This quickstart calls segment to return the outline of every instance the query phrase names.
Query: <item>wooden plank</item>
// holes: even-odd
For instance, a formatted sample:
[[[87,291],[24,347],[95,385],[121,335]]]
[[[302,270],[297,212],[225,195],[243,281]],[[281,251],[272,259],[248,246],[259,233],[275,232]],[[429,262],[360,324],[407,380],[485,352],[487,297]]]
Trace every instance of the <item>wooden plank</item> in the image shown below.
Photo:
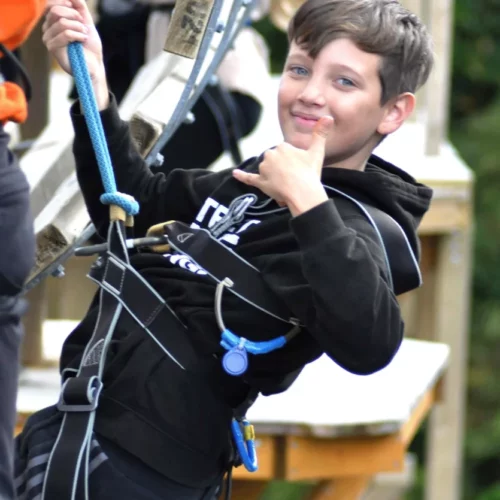
[[[382,471],[398,471],[402,469],[406,450],[404,444],[393,436],[340,438],[333,440],[329,439],[307,438],[288,436],[286,448],[285,479],[293,481],[306,480],[319,480],[325,478],[355,477],[361,475],[373,475]]]
[[[214,0],[177,0],[175,5],[166,40],[164,50],[190,59],[195,59],[197,55],[209,21],[214,2]]]
[[[443,391],[443,401],[432,412],[427,434],[426,500],[455,500],[461,497],[462,466],[466,393],[466,385],[470,296],[472,228],[450,235],[446,235],[441,238],[438,250],[436,270],[436,314],[434,319],[433,332],[435,339],[448,344],[451,348],[450,363],[444,380]]]
[[[30,275],[30,279],[61,255],[76,239],[82,232],[89,222],[88,214],[77,183],[75,172],[61,184],[41,213],[35,220],[35,229],[37,244],[36,264]]]
[[[410,417],[398,433],[379,437],[359,437],[331,440],[312,438],[303,438],[290,436],[286,437],[285,457],[285,478],[292,480],[302,480],[373,475],[380,472],[395,471],[400,471],[404,465],[404,458],[408,447],[415,434],[437,399],[437,382],[423,396],[415,407]]]
[[[74,135],[68,112],[57,117],[57,121],[51,122],[43,131],[33,145],[20,160],[20,168],[25,174],[30,185],[30,200],[33,217],[36,218],[50,201],[63,181],[74,172],[74,159],[71,148]]]
[[[432,202],[430,210],[425,215],[419,228],[419,234],[424,235],[450,233],[468,227],[471,223],[471,213],[469,207],[471,202],[451,199],[437,199]]]
[[[360,500],[370,481],[369,477],[362,476],[360,477],[340,478],[333,480],[321,482],[313,491],[308,500]]]
[[[168,64],[168,73],[165,77],[148,96],[144,98],[136,108],[129,121],[131,133],[140,153],[143,157],[147,155],[165,127],[169,122],[177,105],[181,98],[186,83],[194,65],[194,61],[177,56],[171,56],[170,59],[165,59],[165,63]],[[201,74],[215,55],[216,40],[220,39],[220,35],[216,33],[213,40],[201,71]],[[130,105],[126,104],[127,108],[130,111]]]
[[[417,313],[414,319],[413,331],[416,331],[419,338],[426,340],[434,340],[434,324],[436,311],[435,290],[436,267],[437,257],[437,249],[439,237],[433,235],[422,238],[422,259],[421,266],[424,282],[422,287],[415,291]]]
[[[433,406],[438,399],[441,378],[436,383],[421,399],[415,408],[409,420],[405,424],[399,433],[398,438],[407,448],[410,444],[424,420],[430,412]]]

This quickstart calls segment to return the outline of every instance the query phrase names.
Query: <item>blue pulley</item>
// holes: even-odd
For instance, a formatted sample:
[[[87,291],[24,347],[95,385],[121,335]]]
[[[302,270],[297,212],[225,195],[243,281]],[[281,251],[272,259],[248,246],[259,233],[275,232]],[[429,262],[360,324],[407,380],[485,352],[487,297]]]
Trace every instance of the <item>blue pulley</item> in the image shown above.
[[[241,375],[247,371],[248,365],[248,356],[246,350],[244,346],[246,340],[242,338],[237,346],[233,347],[223,356],[222,364],[225,371],[229,374],[233,376],[237,376]]]

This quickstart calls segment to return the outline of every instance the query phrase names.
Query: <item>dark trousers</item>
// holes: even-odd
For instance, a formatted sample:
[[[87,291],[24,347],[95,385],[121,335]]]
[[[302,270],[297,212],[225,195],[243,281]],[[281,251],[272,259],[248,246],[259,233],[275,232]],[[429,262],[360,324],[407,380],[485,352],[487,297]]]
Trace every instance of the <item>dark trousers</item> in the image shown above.
[[[94,436],[91,446],[89,465],[89,500],[216,500],[220,487],[219,482],[207,488],[199,489],[186,486],[175,482],[159,474],[131,455],[101,437]],[[15,486],[19,500],[39,500],[42,492],[45,473],[50,453],[60,428],[61,414],[53,407],[49,407],[30,417],[22,433],[16,440],[15,475]],[[76,500],[84,500],[83,494],[79,491]]]

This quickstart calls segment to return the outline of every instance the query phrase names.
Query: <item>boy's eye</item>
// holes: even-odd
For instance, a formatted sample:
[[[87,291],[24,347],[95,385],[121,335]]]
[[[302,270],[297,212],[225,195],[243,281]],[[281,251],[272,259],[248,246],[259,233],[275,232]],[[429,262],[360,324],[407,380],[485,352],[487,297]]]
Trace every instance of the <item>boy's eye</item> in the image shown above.
[[[355,85],[353,81],[347,78],[341,77],[337,79],[337,82],[342,86],[354,87]]]
[[[307,76],[308,74],[308,70],[303,67],[299,66],[291,66],[289,69],[292,73],[298,76]]]

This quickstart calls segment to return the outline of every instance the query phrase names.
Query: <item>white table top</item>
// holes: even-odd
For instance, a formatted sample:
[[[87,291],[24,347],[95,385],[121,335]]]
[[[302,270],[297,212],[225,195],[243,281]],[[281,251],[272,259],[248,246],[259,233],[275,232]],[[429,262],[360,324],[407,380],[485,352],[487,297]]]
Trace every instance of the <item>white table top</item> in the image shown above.
[[[405,339],[399,351],[389,366],[377,373],[369,376],[359,376],[348,373],[325,356],[305,368],[297,380],[287,392],[269,397],[260,397],[248,413],[248,419],[262,431],[272,434],[291,434],[323,436],[327,437],[366,434],[385,434],[397,431],[407,421],[415,407],[424,395],[437,381],[445,369],[449,354],[449,347],[443,344],[409,339]]]

